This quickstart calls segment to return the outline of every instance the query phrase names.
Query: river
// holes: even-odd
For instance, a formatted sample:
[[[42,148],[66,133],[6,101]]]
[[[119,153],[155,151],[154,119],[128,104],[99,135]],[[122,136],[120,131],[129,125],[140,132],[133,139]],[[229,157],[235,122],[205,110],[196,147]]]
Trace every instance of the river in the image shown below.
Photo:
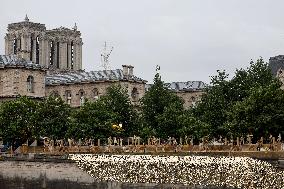
[[[172,189],[170,188],[179,189],[205,189],[205,187],[199,186],[186,186],[180,185],[158,184],[141,183],[137,184],[129,183],[107,182],[107,181],[102,182],[98,182],[93,179],[90,175],[78,168],[75,163],[64,163],[42,162],[13,161],[12,161],[0,161],[0,189]],[[217,187],[206,187],[206,189],[217,189]],[[218,187],[221,188],[226,188],[224,187]]]

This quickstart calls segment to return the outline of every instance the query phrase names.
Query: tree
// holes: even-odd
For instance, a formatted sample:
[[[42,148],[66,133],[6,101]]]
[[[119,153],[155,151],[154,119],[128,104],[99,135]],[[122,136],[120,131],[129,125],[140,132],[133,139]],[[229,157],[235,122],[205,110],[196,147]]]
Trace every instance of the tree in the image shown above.
[[[112,135],[112,129],[111,127],[113,123],[116,116],[116,115],[107,109],[105,105],[102,101],[98,100],[99,101],[92,102],[88,101],[79,109],[75,111],[74,112],[72,116],[72,125],[73,126],[69,127],[68,133],[68,137],[73,138],[79,139],[80,138],[94,138],[101,139],[106,138]]]
[[[90,138],[98,138],[102,139],[111,136],[129,136],[133,135],[137,133],[139,129],[138,121],[138,115],[130,101],[126,90],[119,85],[111,85],[107,90],[106,95],[102,96],[101,98],[94,102],[87,102],[78,110],[73,114],[73,126],[69,130],[68,134],[70,137],[83,138],[87,137]],[[111,127],[114,125],[118,125],[122,123],[122,130]]]
[[[267,137],[271,134],[276,136],[280,133],[284,134],[284,91],[280,88],[281,84],[278,82],[274,82],[267,86],[262,86],[251,89],[250,93],[248,97],[242,101],[237,102],[228,113],[228,119],[227,126],[232,134],[236,136],[245,136],[248,134],[253,134],[255,139],[259,139],[261,137]]]
[[[186,137],[184,136],[190,137],[198,141],[203,137],[209,135],[209,125],[199,120],[193,116],[191,111],[190,110],[186,110],[182,115],[180,115],[177,122],[179,123],[180,127],[178,128],[181,128],[177,131],[179,136],[182,137]]]
[[[219,71],[217,76],[212,77],[211,81],[211,85],[207,88],[205,93],[202,98],[202,100],[192,111],[195,117],[201,121],[207,123],[209,126],[209,132],[212,137],[218,137],[219,134],[225,136],[229,134],[228,125],[228,114],[233,111],[235,105],[244,101],[251,95],[251,89],[257,90],[260,88],[268,86],[272,83],[276,82],[276,79],[272,75],[267,63],[260,59],[255,62],[251,61],[249,67],[245,69],[236,70],[235,76],[230,80],[228,79],[228,75],[224,72]]]
[[[16,141],[21,144],[29,140],[34,139],[38,137],[38,131],[36,128],[37,112],[38,102],[34,100],[30,99],[26,97],[22,97],[12,101],[2,102],[0,109],[0,128],[1,128],[4,141],[8,142],[13,145]]]
[[[149,134],[152,134],[159,137],[163,138],[167,138],[167,136],[177,136],[177,130],[178,130],[176,121],[178,116],[183,112],[183,100],[177,96],[165,87],[164,83],[161,79],[160,75],[157,73],[154,79],[154,83],[141,100],[141,105],[143,120],[143,125],[144,129],[143,130]]]
[[[226,135],[227,131],[224,125],[227,119],[227,111],[229,107],[231,102],[228,97],[228,94],[230,90],[228,79],[228,75],[223,71],[218,71],[218,75],[213,77],[212,76],[211,85],[213,86],[210,86],[206,89],[204,94],[203,94],[201,102],[197,103],[197,105],[192,110],[193,114],[196,119],[209,125],[208,129],[210,136]]]
[[[127,137],[133,135],[138,132],[139,128],[140,130],[138,123],[137,125],[138,117],[137,112],[131,102],[129,98],[129,96],[127,90],[125,89],[120,85],[113,85],[108,88],[107,87],[106,95],[102,96],[100,100],[105,106],[105,108],[113,114],[116,115],[113,119],[113,124],[122,124],[123,129],[124,131],[122,134]]]
[[[72,111],[71,107],[67,104],[59,97],[57,97],[49,96],[49,97],[39,103],[38,109],[37,114],[38,112],[37,127],[40,135],[44,137],[49,137],[55,139],[61,139],[65,138],[66,133],[68,129],[69,126],[70,128],[71,111]]]

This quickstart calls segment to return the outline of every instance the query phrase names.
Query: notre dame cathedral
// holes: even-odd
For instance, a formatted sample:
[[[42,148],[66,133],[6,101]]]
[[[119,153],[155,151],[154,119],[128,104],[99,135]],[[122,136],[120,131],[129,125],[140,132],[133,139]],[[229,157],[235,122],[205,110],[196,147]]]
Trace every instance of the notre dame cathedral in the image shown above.
[[[51,30],[47,30],[44,24],[36,23],[31,22],[26,15],[24,21],[16,23],[9,24],[5,38],[5,55],[0,55],[0,101],[10,100],[22,96],[26,96],[37,99],[42,99],[50,95],[59,96],[73,107],[80,107],[85,101],[85,99],[94,100],[105,94],[107,88],[114,83],[119,84],[127,89],[130,99],[133,104],[137,103],[151,85],[145,84],[148,82],[132,74],[134,66],[128,65],[123,65],[122,69],[95,71],[86,72],[82,68],[82,41],[81,34],[76,25],[71,29],[61,27]],[[201,97],[205,84],[200,81],[190,81],[186,82],[174,82],[166,84],[169,89],[184,99],[186,108],[192,105]]]

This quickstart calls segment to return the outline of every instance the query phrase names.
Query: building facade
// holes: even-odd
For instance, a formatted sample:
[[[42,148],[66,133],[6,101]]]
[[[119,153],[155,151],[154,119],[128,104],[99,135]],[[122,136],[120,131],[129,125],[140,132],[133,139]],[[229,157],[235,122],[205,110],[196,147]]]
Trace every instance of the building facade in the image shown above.
[[[80,31],[77,30],[76,24],[73,29],[69,29],[64,27],[60,27],[52,30],[47,30],[44,24],[30,22],[27,16],[23,22],[13,23],[8,25],[8,31],[5,37],[5,55],[16,55],[22,59],[31,61],[35,64],[38,64],[42,66],[50,69],[61,70],[82,70],[82,46],[83,44]]]
[[[47,30],[44,24],[30,22],[29,18],[26,16],[23,22],[9,24],[5,38],[5,55],[0,55],[0,101],[8,100],[22,96],[27,96],[31,98],[42,99],[50,95],[59,96],[68,104],[73,107],[80,107],[86,100],[95,101],[101,96],[105,94],[108,87],[114,84],[119,84],[127,90],[130,99],[133,104],[137,104],[151,85],[146,85],[147,81],[134,75],[134,67],[130,65],[123,65],[122,69],[93,71],[87,72],[82,69],[82,41],[81,34],[76,25],[71,29],[60,27],[55,29]],[[166,87],[185,100],[185,107],[189,107],[195,104],[200,99],[206,85],[200,81],[191,81],[187,82],[175,82],[166,84]]]

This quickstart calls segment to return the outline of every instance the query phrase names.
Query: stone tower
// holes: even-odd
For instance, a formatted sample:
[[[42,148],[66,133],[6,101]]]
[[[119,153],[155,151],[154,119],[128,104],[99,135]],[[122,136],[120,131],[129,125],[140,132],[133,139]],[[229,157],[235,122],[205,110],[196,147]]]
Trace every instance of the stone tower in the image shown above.
[[[27,16],[23,22],[13,23],[8,25],[8,32],[5,37],[5,54],[10,55],[14,54],[21,58],[43,66],[50,69],[55,70],[82,70],[82,45],[83,45],[80,31],[77,30],[76,23],[73,29],[70,29],[62,27],[55,29],[47,30],[44,24],[30,22]]]

